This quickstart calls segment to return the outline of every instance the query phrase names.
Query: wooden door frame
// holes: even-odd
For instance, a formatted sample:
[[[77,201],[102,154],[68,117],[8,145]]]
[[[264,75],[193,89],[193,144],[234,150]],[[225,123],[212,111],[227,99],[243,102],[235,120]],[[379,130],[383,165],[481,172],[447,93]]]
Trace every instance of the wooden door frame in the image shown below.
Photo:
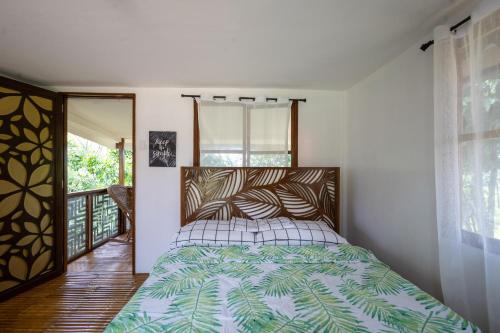
[[[68,135],[67,126],[67,102],[69,98],[90,98],[113,99],[132,99],[132,141],[133,146],[132,153],[132,175],[133,197],[133,223],[131,223],[132,245],[132,274],[136,274],[136,207],[135,203],[136,193],[136,150],[137,146],[136,141],[136,93],[109,93],[87,92],[61,92],[62,98],[63,118],[63,134],[64,176],[64,183],[63,187],[64,197],[64,221],[63,226],[64,230],[63,234],[64,248],[64,271],[67,270],[67,205],[67,133]]]

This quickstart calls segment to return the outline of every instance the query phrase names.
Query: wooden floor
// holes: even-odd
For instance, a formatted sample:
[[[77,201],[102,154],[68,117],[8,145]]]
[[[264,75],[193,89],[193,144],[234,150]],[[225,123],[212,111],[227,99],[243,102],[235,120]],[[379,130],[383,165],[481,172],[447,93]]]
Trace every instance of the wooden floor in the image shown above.
[[[68,265],[68,272],[63,275],[8,300],[0,304],[0,332],[101,332],[109,322],[127,302],[146,278],[148,274],[140,274],[132,275],[131,258],[132,258],[131,245],[110,241],[92,252],[74,261]]]

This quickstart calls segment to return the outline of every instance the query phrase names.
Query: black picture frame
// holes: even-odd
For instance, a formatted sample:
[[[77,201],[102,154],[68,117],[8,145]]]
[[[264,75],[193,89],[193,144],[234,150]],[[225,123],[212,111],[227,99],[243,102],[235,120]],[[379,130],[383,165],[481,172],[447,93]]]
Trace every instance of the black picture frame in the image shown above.
[[[176,167],[176,132],[170,131],[149,131],[149,167]]]

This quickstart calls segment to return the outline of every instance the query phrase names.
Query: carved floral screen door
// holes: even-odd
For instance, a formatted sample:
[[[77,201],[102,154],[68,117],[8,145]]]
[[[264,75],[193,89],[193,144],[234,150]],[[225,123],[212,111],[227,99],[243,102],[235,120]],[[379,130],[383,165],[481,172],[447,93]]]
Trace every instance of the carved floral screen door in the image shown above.
[[[0,77],[0,299],[4,299],[62,273],[64,264],[63,241],[63,170],[64,166],[63,153],[63,119],[60,94],[9,79]]]

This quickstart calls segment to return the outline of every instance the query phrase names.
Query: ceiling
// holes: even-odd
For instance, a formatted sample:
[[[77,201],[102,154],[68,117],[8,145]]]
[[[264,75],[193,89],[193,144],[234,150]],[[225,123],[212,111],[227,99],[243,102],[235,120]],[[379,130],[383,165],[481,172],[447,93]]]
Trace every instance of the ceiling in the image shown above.
[[[334,89],[340,90],[348,88],[375,70],[426,34],[449,13],[449,9],[468,0],[189,0],[93,0],[77,1],[57,0],[2,1],[0,11],[0,72],[27,81],[50,86],[129,86],[210,87],[256,87]]]
[[[114,99],[92,98],[69,98],[67,106],[68,114],[68,132],[112,149],[114,149],[116,143],[120,142],[121,138],[125,138],[126,148],[130,149],[132,141],[132,110],[133,108],[131,99]]]

